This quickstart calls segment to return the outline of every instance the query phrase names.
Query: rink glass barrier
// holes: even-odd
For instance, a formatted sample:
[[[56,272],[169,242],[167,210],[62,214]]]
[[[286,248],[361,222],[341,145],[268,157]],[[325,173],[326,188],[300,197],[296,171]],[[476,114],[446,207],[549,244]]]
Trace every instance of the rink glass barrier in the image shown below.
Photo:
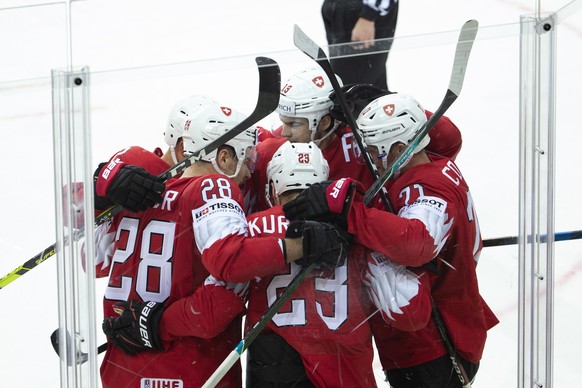
[[[129,10],[104,2],[96,14],[93,1],[53,2],[31,1],[0,4],[0,49],[3,54],[3,70],[0,76],[0,115],[2,208],[0,277],[5,275],[55,242],[59,252],[0,290],[4,315],[1,340],[10,353],[1,367],[3,385],[29,387],[41,385],[71,387],[100,386],[98,369],[102,359],[95,349],[106,340],[101,331],[102,299],[107,279],[94,279],[92,234],[71,244],[65,243],[70,230],[63,225],[74,217],[69,195],[62,187],[78,181],[90,186],[94,167],[121,149],[133,145],[165,149],[163,133],[169,111],[176,101],[192,94],[206,94],[242,112],[250,113],[257,99],[258,79],[255,56],[268,56],[280,64],[283,84],[292,73],[316,63],[292,46],[292,31],[289,27],[284,50],[261,51],[261,42],[247,42],[256,49],[233,48],[234,55],[221,55],[204,45],[198,60],[168,61],[163,47],[171,42],[157,42],[154,36],[131,36],[136,47],[112,44],[128,26],[116,28],[115,21],[140,24]],[[579,240],[556,242],[527,237],[579,229],[582,212],[578,202],[581,134],[578,115],[582,92],[579,70],[582,60],[575,55],[582,39],[579,0],[544,14],[524,15],[511,23],[480,25],[461,94],[446,114],[461,129],[464,144],[457,161],[475,200],[483,239],[519,235],[520,245],[483,248],[477,269],[481,293],[501,322],[491,330],[474,387],[573,386],[578,380],[577,354],[582,342],[577,333],[582,310],[577,300],[581,290],[582,246]],[[428,34],[406,35],[395,38],[387,64],[390,89],[415,96],[428,110],[435,111],[444,96],[449,80],[460,24]],[[52,348],[49,337],[57,327],[61,335],[61,360]],[[323,34],[315,37],[299,19],[296,23],[329,53]],[[269,130],[280,125],[276,113],[258,123]],[[131,63],[132,49],[149,52],[140,63]],[[374,365],[379,386],[386,386],[378,360]],[[93,197],[84,196],[81,210],[93,208]],[[93,215],[85,211],[85,227],[92,231]],[[109,28],[97,16],[105,15],[113,19]],[[83,266],[82,244],[89,246]],[[552,28],[546,31],[540,21],[550,22]],[[85,353],[88,362],[76,362]]]

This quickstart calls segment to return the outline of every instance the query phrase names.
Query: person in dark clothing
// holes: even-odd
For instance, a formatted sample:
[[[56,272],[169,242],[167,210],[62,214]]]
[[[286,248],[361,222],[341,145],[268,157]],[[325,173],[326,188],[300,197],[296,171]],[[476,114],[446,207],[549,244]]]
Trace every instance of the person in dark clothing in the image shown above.
[[[334,73],[340,76],[344,84],[357,83],[371,84],[382,89],[388,89],[386,64],[397,24],[398,8],[398,0],[324,0],[321,11],[328,43],[330,47],[330,60]],[[357,44],[343,44],[351,42],[362,42]],[[384,39],[380,42],[370,42],[379,39]]]

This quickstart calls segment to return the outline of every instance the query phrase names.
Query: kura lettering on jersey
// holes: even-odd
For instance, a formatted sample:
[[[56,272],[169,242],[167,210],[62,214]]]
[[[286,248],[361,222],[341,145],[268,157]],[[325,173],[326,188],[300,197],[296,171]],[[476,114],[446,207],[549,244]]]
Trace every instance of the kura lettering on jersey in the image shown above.
[[[283,215],[276,215],[272,214],[252,219],[248,222],[249,234],[253,237],[263,234],[277,234],[284,235],[287,229],[289,222]]]
[[[140,388],[183,388],[183,384],[182,380],[174,379],[150,378],[142,378],[141,381]]]

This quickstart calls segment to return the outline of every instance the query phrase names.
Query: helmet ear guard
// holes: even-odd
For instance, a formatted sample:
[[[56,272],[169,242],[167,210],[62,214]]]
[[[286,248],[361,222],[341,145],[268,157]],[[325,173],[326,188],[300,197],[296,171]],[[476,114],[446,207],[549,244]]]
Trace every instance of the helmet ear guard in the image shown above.
[[[267,165],[267,184],[265,188],[268,202],[272,206],[278,202],[278,199],[272,197],[273,191],[275,197],[292,190],[297,190],[302,191],[315,183],[327,180],[329,172],[329,166],[320,149],[313,142],[307,143],[296,143],[284,142],[277,150],[271,160]]]

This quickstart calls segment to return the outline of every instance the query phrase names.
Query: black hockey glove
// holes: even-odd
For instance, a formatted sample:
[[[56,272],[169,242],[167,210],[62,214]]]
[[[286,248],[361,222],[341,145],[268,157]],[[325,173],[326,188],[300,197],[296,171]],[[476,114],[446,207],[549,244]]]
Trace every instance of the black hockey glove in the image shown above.
[[[141,302],[133,300],[128,302],[120,302],[116,304],[114,308],[120,315],[117,317],[109,317],[104,319],[102,326],[103,331],[111,343],[128,354],[133,354],[147,350],[164,350],[159,334],[159,324],[164,308],[163,304],[151,301],[149,302]]]
[[[325,266],[333,269],[344,264],[346,259],[349,247],[349,239],[347,233],[341,229],[331,224],[315,221],[295,221],[290,224],[286,233],[286,238],[302,238],[303,250],[303,255],[302,259],[296,262],[305,268],[313,263],[317,263],[320,267]]]
[[[106,201],[110,201],[120,205],[127,210],[134,212],[142,211],[162,201],[162,194],[165,190],[165,185],[162,179],[149,173],[143,168],[118,162],[112,161],[113,162],[101,164],[94,177],[95,183],[95,205],[97,209],[103,210],[107,208],[101,209],[102,206],[107,204]]]
[[[336,223],[344,229],[347,229],[347,217],[356,193],[359,191],[363,192],[359,183],[351,178],[343,178],[336,181],[326,181],[314,184],[307,188],[296,198],[283,206],[286,218],[291,221],[300,220],[315,220]]]
[[[362,110],[371,102],[379,97],[394,93],[384,89],[378,88],[370,84],[349,84],[343,86],[342,89],[347,103],[353,114],[354,118],[357,118]],[[336,93],[332,92],[329,97],[334,104],[330,111],[330,115],[334,118],[343,122],[347,123],[346,115],[342,108]]]

